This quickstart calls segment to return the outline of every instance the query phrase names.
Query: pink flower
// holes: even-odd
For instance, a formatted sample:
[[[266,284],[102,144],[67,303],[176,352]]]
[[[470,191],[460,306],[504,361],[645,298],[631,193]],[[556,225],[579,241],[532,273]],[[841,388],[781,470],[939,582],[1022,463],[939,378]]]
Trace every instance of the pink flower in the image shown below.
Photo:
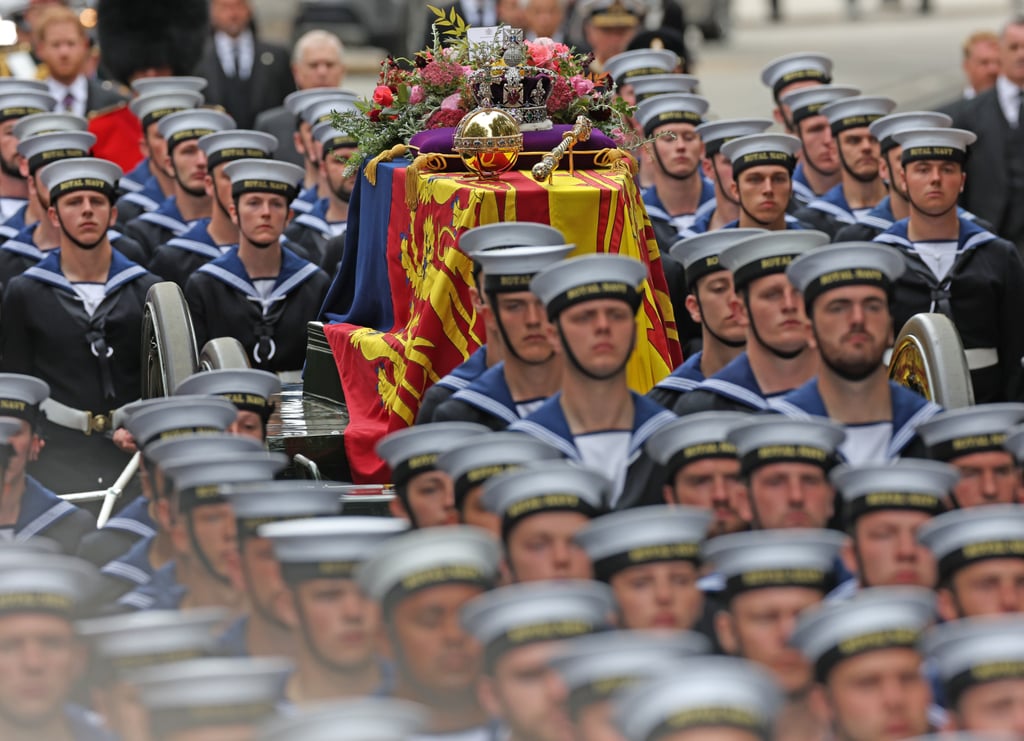
[[[422,86],[418,85],[411,86],[409,97],[409,103],[413,105],[419,104],[425,100],[426,94]]]
[[[461,93],[456,92],[443,99],[440,105],[440,109],[443,110],[455,111],[462,110],[461,101]]]
[[[553,115],[568,108],[574,97],[573,92],[568,82],[564,77],[556,77],[553,85],[552,90],[547,102],[547,109],[549,113]]]
[[[568,55],[570,53],[570,49],[566,44],[555,42],[553,45],[553,51],[555,55],[560,56]]]
[[[529,41],[525,42],[528,50],[529,60],[534,66],[543,67],[552,61],[553,55],[553,43],[550,39],[540,38],[533,42]]]
[[[582,97],[588,95],[594,90],[594,82],[578,75],[571,78],[570,82],[574,91],[577,96]]]
[[[384,85],[378,85],[374,90],[372,97],[373,101],[379,105],[386,107],[391,106],[394,100],[393,94],[390,88]]]

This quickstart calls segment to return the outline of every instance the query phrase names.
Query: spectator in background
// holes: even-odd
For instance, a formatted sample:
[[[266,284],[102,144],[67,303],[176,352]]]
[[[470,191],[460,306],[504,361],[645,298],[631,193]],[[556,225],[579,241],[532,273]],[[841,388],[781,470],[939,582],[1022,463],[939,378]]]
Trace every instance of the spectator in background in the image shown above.
[[[252,11],[248,0],[211,0],[209,9],[212,34],[206,43],[203,56],[194,73],[205,78],[210,82],[205,92],[206,103],[222,105],[235,120],[239,128],[252,128],[257,114],[281,104],[285,96],[296,89],[290,66],[288,51],[282,47],[266,43],[256,38],[253,28]]]
[[[595,73],[602,73],[604,63],[610,58],[627,50],[629,43],[637,33],[644,17],[645,7],[633,0],[581,0],[577,3],[576,10],[583,19],[583,34],[586,46],[595,56],[590,69]]]
[[[299,90],[323,87],[340,87],[345,77],[344,46],[336,35],[320,29],[316,29],[303,34],[295,43],[292,54],[291,68],[295,83]],[[256,115],[254,129],[274,135],[280,144],[274,158],[301,166],[305,164],[303,156],[295,149],[294,136],[296,124],[295,117],[283,106],[279,105]]]
[[[538,38],[546,37],[558,42],[565,42],[565,36],[563,28],[568,0],[523,0],[523,27],[525,31],[525,37],[532,40]]]
[[[497,5],[497,12],[499,22],[514,28],[526,29],[528,25],[525,11],[528,4],[528,0],[498,0]]]
[[[967,85],[960,96],[942,106],[939,110],[954,116],[963,106],[965,101],[972,100],[977,94],[994,87],[1001,69],[999,42],[999,36],[989,31],[980,31],[971,34],[962,45],[963,62],[962,67]]]

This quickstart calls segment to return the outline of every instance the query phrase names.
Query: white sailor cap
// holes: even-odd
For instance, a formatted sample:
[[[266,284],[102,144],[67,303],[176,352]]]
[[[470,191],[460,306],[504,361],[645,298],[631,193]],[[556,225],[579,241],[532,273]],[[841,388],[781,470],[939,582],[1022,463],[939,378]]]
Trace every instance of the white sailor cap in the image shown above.
[[[229,129],[208,134],[199,138],[198,145],[207,157],[207,168],[211,169],[222,163],[242,159],[268,159],[272,157],[279,144],[277,137],[265,132],[243,129]]]
[[[38,417],[40,404],[50,396],[50,387],[45,381],[30,375],[14,373],[0,373],[0,416],[7,417],[13,417],[28,420],[33,426]]]
[[[744,474],[766,465],[783,462],[805,463],[819,466],[828,471],[837,464],[837,449],[847,436],[844,428],[824,418],[792,419],[780,419],[775,416],[756,416],[731,428],[727,434],[727,440],[736,446]]]
[[[437,460],[440,454],[473,438],[491,432],[488,428],[480,424],[464,422],[442,422],[414,426],[388,434],[377,443],[376,454],[387,462],[392,472],[392,483],[397,487],[402,486],[418,474],[437,469]]]
[[[616,723],[627,741],[655,741],[669,734],[701,729],[734,728],[748,731],[755,736],[766,740],[774,738],[776,719],[785,701],[785,695],[770,674],[762,667],[746,660],[729,656],[699,656],[686,659],[680,670],[630,687],[615,699],[614,712]]]
[[[722,145],[721,154],[730,161],[735,176],[752,167],[767,165],[776,165],[786,168],[791,174],[795,167],[796,157],[802,146],[799,138],[787,134],[769,133],[759,133],[736,138]]]
[[[460,511],[470,490],[483,484],[492,477],[508,471],[520,469],[527,464],[548,460],[558,460],[564,457],[558,449],[534,437],[518,432],[500,431],[467,440],[443,453],[436,461],[437,468],[446,472],[453,479],[456,509]]]
[[[93,597],[99,585],[99,573],[95,566],[85,560],[71,556],[43,552],[39,546],[0,549],[0,615],[19,612],[40,613],[51,613],[69,619]]]
[[[225,502],[220,490],[220,484],[270,480],[288,465],[290,459],[285,454],[260,451],[213,456],[207,459],[190,458],[186,459],[179,458],[166,460],[161,465],[164,474],[172,480],[177,493],[179,510],[184,512],[200,506]]]
[[[0,89],[0,122],[11,120],[34,114],[53,111],[56,105],[56,99],[46,92],[20,87],[9,89]]]
[[[196,459],[205,455],[228,455],[237,453],[258,452],[266,450],[261,442],[251,437],[220,432],[204,432],[173,436],[152,442],[143,449],[144,457],[154,465],[161,466],[166,462],[177,459]]]
[[[1024,425],[1016,424],[1007,431],[1005,439],[1003,443],[1003,448],[1010,453],[1019,464],[1024,461]]]
[[[655,96],[666,94],[693,94],[699,82],[698,78],[690,74],[676,73],[660,73],[656,74],[647,74],[631,77],[624,81],[631,85],[637,103]]]
[[[869,241],[837,243],[814,249],[795,258],[785,270],[790,283],[803,294],[805,305],[810,308],[816,297],[832,289],[855,285],[875,286],[883,290],[887,295],[891,295],[895,282],[905,272],[906,264],[902,253],[894,247]]]
[[[959,569],[980,561],[996,558],[1024,558],[1024,504],[993,505],[954,510],[940,515],[921,526],[917,534],[918,541],[930,550],[937,559],[940,583],[949,579]]]
[[[97,191],[106,195],[112,202],[115,200],[118,184],[124,173],[119,166],[112,162],[95,157],[66,158],[42,167],[38,173],[42,185],[49,191],[51,203],[55,203],[60,196],[71,192],[85,190]]]
[[[923,442],[930,458],[950,462],[961,456],[977,453],[1003,450],[1009,429],[1024,422],[1024,403],[1007,403],[985,404],[943,411],[917,426],[916,431]]]
[[[319,124],[332,121],[335,112],[340,113],[347,112],[358,113],[354,98],[343,94],[330,97],[316,98],[303,107],[301,114],[302,118],[311,128]]]
[[[1024,680],[1024,616],[1017,614],[967,618],[944,623],[931,628],[925,635],[922,644],[923,651],[930,659],[945,690],[946,706],[955,708],[964,691],[976,685],[1003,680]]]
[[[573,540],[586,552],[593,565],[595,578],[608,583],[615,574],[633,566],[669,561],[690,561],[699,564],[701,557],[701,546],[705,539],[713,515],[706,509],[686,506],[653,505],[609,513],[596,518],[573,536]]]
[[[35,135],[58,132],[83,132],[88,130],[88,121],[84,117],[65,112],[45,112],[25,116],[16,123],[12,131],[14,137],[20,141]]]
[[[224,172],[232,184],[232,197],[236,198],[245,192],[270,193],[282,195],[290,202],[298,193],[305,173],[302,168],[290,162],[253,158],[245,158],[231,161],[224,168]]]
[[[833,69],[833,59],[823,54],[812,52],[795,52],[772,60],[762,69],[761,76],[762,83],[773,90],[773,96],[777,101],[782,90],[792,84],[805,81],[815,81],[824,84],[830,83]]]
[[[472,228],[462,233],[459,238],[458,249],[467,256],[475,260],[480,251],[491,249],[530,246],[564,245],[566,241],[564,235],[558,230],[546,224],[510,221],[488,224]]]
[[[145,400],[125,418],[124,426],[132,435],[140,449],[144,449],[148,458],[150,445],[163,440],[198,434],[223,432],[236,420],[237,412],[233,404],[226,400],[211,396],[199,397]]]
[[[89,640],[96,654],[114,674],[114,678],[124,678],[125,674],[149,667],[210,655],[214,653],[217,643],[217,632],[229,614],[223,608],[200,608],[189,610],[152,610],[78,621],[75,628],[78,635]]]
[[[688,415],[666,425],[650,436],[645,444],[646,453],[657,463],[665,469],[669,477],[673,477],[678,470],[695,461],[711,458],[738,458],[735,445],[727,441],[727,432],[735,425],[749,421],[750,415],[738,412],[712,411]]]
[[[611,482],[599,471],[563,460],[539,462],[528,467],[507,472],[491,478],[485,483],[482,501],[483,507],[501,517],[503,540],[523,520],[531,516],[553,511],[572,511],[593,518],[606,511],[612,487]]]
[[[705,146],[705,153],[708,158],[719,153],[723,145],[732,140],[740,137],[764,133],[771,127],[773,122],[766,118],[734,118],[706,122],[699,125],[697,131]]]
[[[388,697],[373,697],[367,696],[324,703],[295,715],[283,715],[265,725],[255,736],[255,741],[338,741],[340,729],[344,729],[344,737],[360,741],[406,741],[418,737],[426,730],[429,718],[428,708],[414,702]]]
[[[567,707],[573,718],[585,707],[610,698],[624,689],[641,681],[664,675],[683,666],[683,661],[691,657],[710,653],[710,641],[699,633],[692,631],[617,630],[610,632],[588,634],[569,639],[560,644],[556,654],[548,663],[560,676],[568,692]]]
[[[561,640],[611,629],[617,604],[609,586],[595,581],[582,580],[551,580],[516,584],[504,586],[473,598],[462,607],[460,616],[463,626],[483,645],[485,670],[491,673],[497,660],[506,652],[522,646],[544,641]]]
[[[477,252],[473,259],[480,265],[484,275],[484,290],[488,293],[529,292],[532,278],[543,269],[564,259],[575,249],[575,244],[557,244],[545,246],[528,246],[490,249]]]
[[[151,729],[160,737],[189,729],[215,727],[225,725],[258,725],[274,715],[287,675],[293,668],[290,661],[276,657],[196,658],[152,667],[136,672],[131,679],[139,690],[142,702],[148,711]]]
[[[643,297],[642,286],[647,276],[647,266],[642,262],[633,258],[615,254],[600,253],[565,259],[547,268],[535,276],[531,282],[530,289],[546,306],[549,319],[555,319],[563,310],[582,302],[599,299],[616,299],[626,302],[635,312],[640,306]]]
[[[335,127],[331,121],[325,121],[314,126],[312,132],[313,138],[321,144],[325,155],[338,149],[347,148],[358,148],[358,140],[350,134],[342,130]]]
[[[292,479],[223,484],[219,487],[220,493],[231,505],[236,520],[239,540],[255,537],[260,526],[273,522],[338,515],[342,508],[337,489],[320,482]]]
[[[359,98],[358,94],[333,87],[317,87],[296,91],[286,96],[283,101],[284,108],[294,116],[299,117],[304,109],[318,100],[325,99],[345,99],[354,101]]]
[[[952,117],[944,113],[931,111],[913,111],[889,114],[873,122],[869,127],[870,133],[878,139],[883,154],[898,146],[894,136],[901,132],[925,128],[949,128],[952,124]]]
[[[29,91],[34,92],[47,92],[49,87],[46,81],[42,80],[24,78],[8,77],[0,77],[0,96],[13,92]]]
[[[639,103],[635,116],[642,128],[645,136],[651,136],[658,127],[669,124],[684,123],[696,126],[704,122],[703,117],[709,107],[709,101],[701,95],[683,93],[669,93],[649,98]]]
[[[876,121],[891,113],[896,106],[896,102],[889,98],[877,96],[853,96],[836,100],[824,106],[820,111],[829,121],[833,136],[850,129],[868,127]]]
[[[335,516],[272,522],[264,524],[258,528],[258,535],[271,541],[285,581],[291,583],[320,578],[352,579],[359,564],[371,557],[376,548],[391,538],[408,531],[408,523],[401,519],[365,516]]]
[[[630,84],[632,78],[673,72],[680,65],[680,58],[675,52],[664,49],[637,49],[623,52],[615,55],[604,62],[604,72],[608,74],[617,85]]]
[[[244,368],[240,369],[218,369],[196,373],[182,381],[174,390],[175,398],[185,394],[212,395],[222,397],[231,402],[237,409],[256,412],[262,416],[269,416],[273,409],[272,397],[281,391],[281,381],[275,374],[257,369]]]
[[[897,587],[875,587],[862,590],[849,600],[825,602],[802,612],[789,641],[813,664],[818,682],[825,682],[832,669],[842,661],[870,651],[898,648],[915,650],[923,632],[933,622],[935,615],[935,594],[929,588],[901,586]]]
[[[901,157],[902,164],[923,160],[943,160],[961,163],[965,162],[968,147],[977,141],[977,134],[963,129],[933,127],[902,131],[893,137],[902,148]]]
[[[158,125],[159,134],[167,141],[169,151],[173,152],[174,148],[181,143],[190,140],[196,140],[208,134],[220,131],[237,128],[235,120],[229,115],[221,111],[209,108],[195,108],[177,111],[160,118]]]
[[[869,464],[854,466],[840,465],[831,472],[830,479],[842,497],[844,520],[849,528],[860,517],[871,512],[893,510],[906,510],[923,512],[930,515],[938,515],[945,511],[945,501],[961,476],[954,466],[935,461],[907,458],[884,464]]]
[[[160,76],[156,77],[145,77],[132,81],[130,86],[133,92],[139,97],[156,93],[165,93],[182,91],[201,92],[206,89],[208,82],[205,78],[197,76]]]
[[[711,563],[716,572],[725,578],[725,593],[729,599],[740,593],[764,588],[785,587],[799,587],[817,590],[826,593],[833,587],[835,561],[846,538],[841,533],[822,529],[773,529],[742,532],[718,536],[705,542],[702,553],[704,560]]]
[[[843,99],[860,95],[860,89],[853,87],[827,84],[797,89],[783,95],[780,102],[790,108],[792,119],[794,126],[806,119],[813,116],[820,115],[822,108],[832,102]]]
[[[27,160],[29,173],[34,174],[45,165],[64,159],[88,157],[96,141],[96,135],[86,131],[62,132],[40,134],[20,140],[17,146],[17,152]]]
[[[695,290],[698,279],[715,272],[726,270],[720,260],[721,252],[734,244],[752,237],[767,233],[767,230],[752,228],[733,228],[716,230],[685,238],[674,243],[668,253],[683,265],[687,287],[692,294]]]
[[[471,584],[485,590],[493,587],[499,576],[500,547],[492,535],[477,527],[468,525],[454,525],[441,528],[430,528],[408,532],[382,542],[356,572],[357,581],[367,595],[381,604],[385,615],[389,615],[392,607],[411,594],[430,587],[452,583]]]
[[[735,288],[740,290],[756,279],[774,274],[783,273],[792,261],[802,254],[831,243],[829,236],[823,232],[812,230],[787,230],[770,232],[746,239],[724,249],[719,258],[724,267],[732,272]]]
[[[143,94],[131,101],[129,105],[132,112],[141,122],[144,130],[168,115],[184,110],[197,109],[205,101],[203,96],[200,92],[181,89],[172,91]]]

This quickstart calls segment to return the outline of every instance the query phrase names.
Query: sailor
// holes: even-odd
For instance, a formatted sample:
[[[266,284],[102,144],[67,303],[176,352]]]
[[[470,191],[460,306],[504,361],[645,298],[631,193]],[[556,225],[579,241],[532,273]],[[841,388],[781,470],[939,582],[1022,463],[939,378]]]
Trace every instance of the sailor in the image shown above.
[[[612,717],[612,703],[615,697],[629,687],[680,669],[688,659],[710,653],[710,643],[703,635],[687,631],[662,632],[619,629],[610,633],[606,632],[580,636],[562,642],[549,662],[564,688],[565,707],[574,731],[573,738],[595,740],[620,738]]]
[[[801,207],[822,196],[841,182],[841,167],[836,144],[828,120],[820,111],[826,104],[845,98],[860,95],[858,88],[828,84],[818,84],[792,89],[780,96],[780,109],[788,112],[789,120],[787,127],[791,134],[799,138],[801,143],[800,170],[794,172],[793,193],[794,207]]]
[[[665,49],[634,49],[614,55],[605,62],[603,72],[614,82],[617,94],[632,106],[638,102],[631,80],[637,78],[647,78],[657,75],[667,75],[674,72],[679,66],[681,60],[675,52]],[[692,92],[692,88],[696,86],[696,79],[686,75],[695,81],[690,85],[691,89],[677,92]]]
[[[294,656],[297,643],[292,624],[283,616],[281,603],[285,587],[278,562],[274,558],[271,542],[258,534],[259,527],[269,523],[307,518],[326,517],[340,513],[340,505],[336,489],[318,483],[282,480],[221,485],[220,492],[230,505],[235,519],[238,557],[237,563],[230,563],[229,573],[233,586],[247,596],[248,611],[228,626],[218,642],[218,655],[233,656]]]
[[[424,703],[431,711],[427,732],[441,736],[447,734],[468,741],[496,738],[490,726],[488,710],[480,706],[476,686],[482,663],[481,647],[460,623],[460,611],[466,603],[494,587],[499,577],[499,546],[489,534],[470,526],[455,526],[447,528],[416,531],[388,539],[374,551],[356,574],[360,587],[381,609],[385,636],[397,670],[394,697]]]
[[[82,560],[68,556],[42,552],[33,547],[12,546],[0,552],[0,642],[4,647],[3,681],[0,685],[0,737],[14,741],[41,739],[60,741],[112,741],[113,737],[99,726],[85,709],[71,703],[75,686],[84,669],[80,648],[76,640],[73,621],[77,611],[86,608],[97,579],[95,568]]]
[[[701,412],[685,417],[661,429],[646,442],[645,451],[658,465],[664,476],[662,487],[663,499],[668,504],[702,509],[714,516],[708,527],[708,535],[713,536],[746,530],[749,525],[739,514],[739,509],[748,495],[745,484],[741,478],[740,465],[735,446],[727,441],[727,433],[732,426],[747,421],[749,417],[741,412]]]
[[[789,263],[801,254],[828,243],[828,236],[820,232],[790,230],[755,236],[730,246],[720,253],[719,262],[732,273],[736,297],[733,306],[747,332],[746,350],[712,376],[678,399],[673,411],[681,415],[702,411],[763,411],[769,409],[768,398],[786,393],[814,376],[818,368],[817,352],[808,342],[807,321],[802,301],[783,273]]]
[[[294,520],[261,525],[258,531],[260,540],[270,542],[283,579],[283,588],[275,601],[275,609],[295,636],[294,649],[288,653],[295,658],[296,670],[288,679],[284,694],[287,701],[302,708],[348,697],[388,696],[394,690],[394,669],[380,654],[381,615],[378,606],[360,590],[354,579],[355,571],[381,543],[407,530],[406,523],[390,518],[347,516]]]
[[[160,134],[158,124],[161,119],[175,112],[196,108],[203,103],[203,96],[199,90],[174,88],[142,93],[128,105],[141,124],[142,130],[141,148],[145,156],[139,164],[118,182],[125,194],[118,199],[118,224],[122,227],[143,213],[156,211],[168,197],[174,196],[174,174],[167,165],[168,147],[166,139]],[[135,183],[135,187],[125,186],[128,181]]]
[[[827,417],[846,427],[846,438],[839,451],[850,464],[881,463],[920,453],[922,446],[916,436],[917,426],[938,414],[941,407],[889,379],[884,356],[894,339],[892,312],[893,293],[906,265],[900,252],[875,242],[837,244],[817,249],[794,260],[786,270],[789,280],[802,297],[820,359],[818,375],[770,404],[773,408],[794,418]]]
[[[76,623],[75,631],[90,647],[90,668],[86,678],[94,706],[100,711],[109,729],[121,739],[143,739],[149,736],[146,715],[130,682],[132,672],[174,662],[214,655],[215,632],[224,620],[225,611],[214,608],[185,611],[152,611],[81,620]]]
[[[225,368],[200,372],[188,377],[175,388],[174,395],[210,395],[222,397],[233,404],[238,412],[236,418],[227,428],[227,432],[250,437],[262,443],[266,442],[268,422],[275,409],[274,397],[281,392],[282,385],[280,380],[275,374],[251,368],[229,369]]]
[[[739,322],[735,302],[736,297],[732,275],[719,260],[723,250],[745,239],[762,234],[764,230],[736,228],[690,237],[675,243],[671,249],[672,256],[683,266],[688,294],[684,303],[691,319],[701,327],[701,349],[691,355],[667,377],[658,382],[648,394],[650,399],[671,410],[682,395],[693,389],[701,382],[718,372],[741,353],[746,344],[746,330]]]
[[[395,489],[395,496],[389,505],[392,516],[407,520],[413,529],[428,528],[453,524],[458,521],[451,478],[436,465],[441,454],[488,432],[487,428],[477,424],[461,422],[448,422],[419,425],[388,434],[377,443],[376,452],[388,465],[391,471],[391,482]]]
[[[627,76],[629,81],[617,86],[617,92],[628,100],[627,95],[622,91],[625,86],[631,87],[636,104],[658,95],[669,94],[694,94],[700,82],[695,76],[676,72],[657,72]],[[661,49],[644,48],[639,50],[649,54],[661,54],[667,50]],[[633,53],[629,51],[623,54]]]
[[[776,58],[766,64],[761,73],[762,83],[772,91],[772,97],[775,104],[772,114],[775,122],[783,126],[786,133],[795,134],[796,128],[792,120],[792,111],[782,103],[782,97],[788,93],[805,88],[831,84],[834,61],[826,55],[813,52],[796,52]]]
[[[205,738],[228,739],[251,739],[257,727],[274,716],[280,697],[281,687],[292,666],[286,659],[264,657],[252,658],[244,657],[222,658],[204,657],[143,669],[133,674],[132,680],[148,713],[150,736],[154,741],[175,741]]]
[[[549,689],[555,678],[549,663],[563,640],[610,630],[616,607],[611,591],[606,585],[587,580],[565,580],[553,582],[505,586],[472,599],[461,610],[461,622],[483,647],[483,671],[478,683],[478,693],[483,707],[503,724],[509,741],[553,741],[563,737],[569,722],[563,697]]]
[[[184,289],[188,279],[199,267],[223,255],[238,244],[238,227],[232,220],[230,206],[232,202],[231,181],[224,171],[227,163],[244,158],[271,158],[277,147],[277,140],[269,134],[250,130],[230,129],[205,135],[198,139],[198,145],[206,157],[205,193],[214,201],[209,218],[200,218],[181,234],[173,237],[157,247],[149,263],[150,269],[165,279],[173,281]]]
[[[505,583],[563,579],[590,579],[593,574],[591,562],[575,537],[594,518],[607,511],[606,503],[610,487],[609,483],[598,471],[564,461],[548,461],[505,473],[488,480],[484,487],[482,500],[483,506],[499,518],[503,550],[502,571]]]
[[[140,385],[141,332],[146,292],[159,280],[112,248],[106,231],[114,220],[113,193],[122,171],[115,164],[95,158],[70,158],[45,166],[38,177],[50,196],[49,219],[61,228],[60,247],[5,286],[0,344],[2,348],[1,369],[35,375],[50,384],[51,398],[47,405],[47,449],[33,470],[44,484],[60,493],[106,487],[113,483],[130,458],[111,443],[111,412],[138,397]]]
[[[209,217],[212,210],[212,202],[206,191],[207,164],[205,155],[198,145],[198,139],[213,132],[236,128],[234,120],[223,112],[211,109],[178,110],[161,118],[156,124],[159,135],[166,141],[167,153],[163,165],[173,177],[173,193],[154,210],[142,213],[124,225],[123,232],[140,243],[149,260],[159,245],[184,233],[199,219]]]
[[[837,467],[829,477],[842,498],[842,519],[849,539],[843,546],[842,557],[844,566],[855,577],[840,586],[830,597],[847,598],[860,589],[871,587],[911,585],[933,589],[937,581],[936,561],[930,551],[917,541],[917,531],[933,517],[944,512],[947,499],[960,476],[957,470],[949,465],[933,461],[906,459],[888,463]]]
[[[927,588],[905,587],[877,587],[863,591],[848,601],[833,601],[800,615],[791,641],[813,665],[817,691],[828,710],[834,737],[896,741],[930,731],[929,710],[931,691],[923,669],[923,657],[916,645],[923,632],[934,619],[935,595]],[[865,692],[864,687],[884,687],[885,691]]]
[[[923,443],[926,457],[953,465],[960,471],[960,478],[950,497],[950,506],[957,508],[968,508],[991,504],[1011,504],[1019,501],[1021,484],[1019,442],[1011,444],[1007,433],[1024,422],[1024,403],[998,403],[973,406],[943,411],[918,426],[917,433]],[[1020,435],[1013,435],[1013,440],[1020,441]]]
[[[1019,737],[1024,733],[1024,617],[1018,615],[984,620],[956,620],[933,627],[923,637],[922,648],[938,675],[953,726],[958,730],[1010,734]]]
[[[937,516],[920,529],[917,537],[933,554],[938,562],[938,615],[944,622],[959,618],[1024,612],[1024,542],[1021,535],[1024,522],[1024,505],[989,505],[965,510],[957,510]]]
[[[504,472],[521,469],[528,464],[563,458],[561,451],[542,441],[524,434],[506,431],[489,434],[461,441],[458,445],[441,454],[436,463],[438,468],[448,474],[453,483],[455,508],[461,523],[479,527],[493,534],[495,538],[501,538],[501,518],[485,508],[483,502],[483,488],[487,481]]]
[[[628,688],[615,699],[615,721],[625,741],[694,741],[713,738],[731,741],[763,741],[774,738],[774,730],[784,702],[783,694],[769,674],[750,662],[731,657],[708,656],[688,658],[682,665],[686,670],[673,672]]]
[[[481,265],[484,274],[485,314],[490,314],[501,335],[504,361],[484,373],[469,385],[438,406],[433,417],[434,421],[467,421],[479,423],[497,431],[529,415],[561,388],[563,358],[552,344],[557,342],[542,301],[528,289],[535,274],[566,257],[576,247],[560,241],[549,246],[494,248],[477,252],[474,259]],[[505,223],[512,230],[516,224]]]
[[[15,123],[23,117],[34,114],[53,111],[56,104],[56,100],[43,89],[17,80],[6,79],[0,86],[0,128],[5,132],[0,138],[0,221],[5,221],[26,206],[28,193],[25,176],[21,173],[16,149],[18,141],[12,134]]]
[[[704,607],[703,595],[698,585],[701,566],[701,547],[712,520],[710,512],[695,507],[662,505],[651,506],[611,513],[594,519],[574,536],[575,542],[581,546],[592,563],[595,578],[611,586],[621,617],[621,627],[636,630],[690,630],[697,625]]]
[[[564,356],[562,390],[547,400],[532,415],[510,426],[511,430],[520,430],[559,447],[568,459],[594,467],[612,482],[611,508],[621,509],[641,503],[653,464],[642,456],[642,446],[649,436],[674,419],[672,414],[650,400],[628,390],[625,368],[635,346],[637,333],[636,314],[642,299],[647,266],[636,260],[618,255],[598,254],[563,260],[543,270],[531,282],[531,291],[545,303],[550,321],[555,326]]]
[[[731,163],[721,151],[723,145],[735,138],[763,133],[772,125],[769,119],[748,118],[744,119],[724,119],[701,123],[696,130],[703,142],[705,150],[702,164],[703,176],[714,184],[714,198],[705,202],[697,211],[694,223],[680,235],[686,237],[720,229],[726,225],[740,218],[739,202],[732,190],[734,179]]]
[[[800,140],[790,135],[782,134],[754,134],[736,138],[723,145],[720,152],[730,161],[733,181],[730,186],[730,194],[739,207],[738,218],[725,224],[722,228],[755,228],[772,230],[803,229],[802,223],[788,214],[787,209],[793,196],[793,174],[796,163],[796,156],[800,149]]]
[[[342,728],[353,738],[371,738],[375,741],[407,741],[426,728],[429,716],[426,708],[419,704],[392,698],[372,697],[360,697],[354,699],[333,701],[296,715],[281,712],[276,719],[265,724],[255,737],[255,741],[278,741],[282,739],[301,739],[330,738]]]
[[[49,387],[45,382],[27,375],[0,373],[0,423],[3,423],[0,447],[3,489],[0,495],[0,541],[23,542],[35,536],[43,536],[57,542],[64,553],[74,554],[84,536],[94,530],[94,520],[89,513],[58,497],[27,472],[28,465],[37,460],[45,444],[43,429],[45,417],[39,406],[49,397]]]
[[[957,201],[966,181],[963,169],[968,147],[977,138],[972,132],[956,129],[933,128],[901,132],[894,137],[902,145],[900,179],[910,201],[910,218],[895,224],[874,240],[898,246],[907,258],[908,268],[896,286],[894,312],[895,326],[902,326],[914,314],[931,311],[944,314],[952,320],[963,342],[977,403],[1024,400],[1024,371],[1020,362],[1024,352],[1024,338],[1004,320],[1024,312],[1024,263],[1013,244],[958,216]]]

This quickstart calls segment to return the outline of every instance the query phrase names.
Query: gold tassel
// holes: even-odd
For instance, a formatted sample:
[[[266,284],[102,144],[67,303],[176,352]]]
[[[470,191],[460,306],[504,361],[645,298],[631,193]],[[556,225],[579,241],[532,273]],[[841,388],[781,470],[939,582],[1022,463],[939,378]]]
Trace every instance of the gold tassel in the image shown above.
[[[395,158],[404,156],[408,151],[408,147],[404,144],[397,144],[390,149],[383,151],[368,162],[365,168],[365,176],[371,185],[376,185],[377,167],[380,162],[392,162]]]
[[[446,155],[435,153],[418,155],[406,169],[406,204],[410,211],[416,210],[418,203],[418,197],[419,175],[423,172],[434,172],[443,171],[446,167]]]
[[[620,149],[605,148],[596,154],[594,160],[596,166],[603,167],[608,167],[616,171],[624,172],[632,176],[636,176],[638,172],[638,165],[636,159],[627,151]]]

